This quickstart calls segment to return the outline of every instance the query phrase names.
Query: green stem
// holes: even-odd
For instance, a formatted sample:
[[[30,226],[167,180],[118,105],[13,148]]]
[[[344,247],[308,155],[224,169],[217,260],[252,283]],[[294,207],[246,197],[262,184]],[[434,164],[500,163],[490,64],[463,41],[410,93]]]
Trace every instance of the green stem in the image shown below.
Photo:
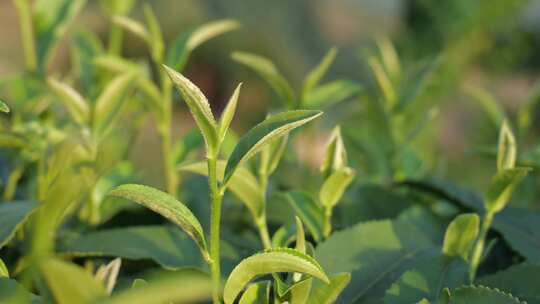
[[[210,255],[212,260],[211,267],[211,273],[213,285],[213,289],[212,296],[214,304],[220,303],[220,285],[221,281],[220,266],[220,231],[221,211],[221,207],[223,194],[223,190],[219,188],[217,177],[217,157],[214,155],[210,155],[207,160],[208,172],[208,179],[212,202],[211,207],[211,218],[210,225],[211,223],[210,240]]]
[[[162,148],[162,153],[166,191],[171,195],[176,197],[178,182],[178,175],[174,163],[172,152],[172,137],[171,133],[172,115],[172,94],[171,96],[172,85],[168,77],[164,72],[160,72],[161,84],[161,90],[163,101],[163,106],[161,116],[158,122],[158,130],[160,137]],[[161,70],[161,64],[156,64],[156,69]]]
[[[27,0],[14,0],[14,3],[18,12],[19,16],[21,32],[23,48],[25,59],[25,63],[27,70],[33,72],[37,70],[37,59],[35,43],[33,25],[31,9],[29,4]]]
[[[3,200],[6,201],[10,201],[13,199],[16,189],[19,180],[24,172],[24,166],[20,165],[16,166],[9,176],[3,193]]]
[[[265,213],[259,217],[255,219],[255,221],[261,240],[264,249],[268,249],[272,248],[272,244],[267,227],[266,217]]]
[[[333,211],[332,208],[325,208],[324,216],[324,220],[323,233],[325,238],[328,238],[326,237],[330,236],[332,229],[332,222],[331,224],[332,215]]]
[[[487,212],[484,218],[481,229],[479,237],[476,243],[471,256],[469,278],[472,283],[476,277],[476,273],[482,258],[485,244],[485,240],[492,223],[494,215],[493,213]]]
[[[113,24],[110,31],[109,36],[108,47],[108,51],[109,53],[114,55],[118,55],[121,53],[123,37],[123,33],[122,28],[117,25]]]

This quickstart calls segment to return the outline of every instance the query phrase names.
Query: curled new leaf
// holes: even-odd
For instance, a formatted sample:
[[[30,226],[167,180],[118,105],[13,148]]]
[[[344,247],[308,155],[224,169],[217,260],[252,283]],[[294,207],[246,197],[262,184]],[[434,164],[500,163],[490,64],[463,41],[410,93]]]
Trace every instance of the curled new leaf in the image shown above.
[[[170,195],[157,189],[146,186],[134,184],[125,184],[112,190],[108,195],[127,199],[142,205],[158,213],[176,224],[186,232],[198,245],[204,258],[208,259],[206,243],[202,227],[197,219],[187,207]]]
[[[241,82],[235,90],[233,94],[229,100],[223,112],[219,122],[218,137],[220,144],[224,139],[236,111],[237,104],[240,91],[242,84]]]
[[[165,69],[175,86],[188,106],[205,140],[207,147],[207,153],[214,156],[217,151],[218,140],[217,136],[217,125],[213,115],[208,101],[200,89],[189,80],[181,74],[166,66],[164,66]]]
[[[354,177],[354,172],[350,167],[346,167],[337,170],[328,177],[324,183],[321,189],[319,194],[319,198],[321,203],[325,208],[330,209],[336,205],[343,195],[346,189],[352,181]]]
[[[480,220],[477,214],[462,214],[458,216],[451,222],[446,230],[443,245],[443,252],[446,256],[453,257],[460,256],[467,260],[470,249],[476,239],[479,232],[479,224]]]
[[[232,271],[225,285],[223,295],[225,304],[232,304],[238,295],[249,281],[260,275],[283,272],[297,272],[309,275],[319,279],[327,283],[329,282],[328,278],[318,263],[311,257],[293,249],[285,248],[275,248],[249,257],[241,261]]]
[[[516,141],[514,136],[509,126],[508,125],[507,121],[504,121],[501,128],[499,136],[498,144],[497,165],[497,170],[499,171],[507,169],[511,169],[515,167],[516,155]]]
[[[186,43],[186,48],[189,52],[193,50],[202,44],[211,39],[225,33],[236,29],[240,27],[240,23],[234,20],[226,19],[205,24],[193,32]]]
[[[1,100],[0,101],[0,112],[9,113],[10,111],[10,109],[6,103]]]
[[[7,267],[1,258],[0,261],[0,278],[5,277],[5,278],[9,278],[9,272]]]
[[[494,214],[504,209],[510,198],[514,190],[521,180],[527,175],[530,170],[529,168],[519,167],[518,168],[508,169],[498,172],[493,178],[487,193],[486,194],[484,204],[487,211]]]
[[[304,81],[302,92],[302,99],[304,100],[306,95],[313,89],[317,86],[328,70],[335,59],[337,52],[337,47],[332,47],[317,66],[313,70],[309,72]]]
[[[329,177],[333,172],[346,166],[347,164],[347,153],[343,141],[340,127],[336,126],[333,130],[328,142],[324,159],[320,169],[322,174],[325,179]]]
[[[64,83],[62,83],[50,77],[47,81],[49,85],[53,91],[58,97],[61,102],[68,111],[74,121],[80,124],[86,124],[89,120],[90,111],[87,103],[83,97],[74,89],[70,86]]]
[[[232,59],[252,69],[263,78],[289,107],[293,107],[295,97],[293,91],[286,80],[279,72],[273,63],[268,59],[261,56],[243,52],[236,52],[232,54]]]
[[[240,139],[228,160],[224,177],[224,183],[226,184],[233,174],[237,167],[250,158],[264,147],[268,143],[286,134],[292,130],[322,115],[322,111],[306,110],[300,110],[296,111],[288,111],[270,117],[250,130],[243,136]]]

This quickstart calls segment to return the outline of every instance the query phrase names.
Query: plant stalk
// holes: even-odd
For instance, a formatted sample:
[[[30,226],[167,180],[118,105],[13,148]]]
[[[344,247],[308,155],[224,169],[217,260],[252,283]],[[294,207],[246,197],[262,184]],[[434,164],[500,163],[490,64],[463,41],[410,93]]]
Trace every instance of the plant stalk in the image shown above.
[[[37,69],[37,59],[33,25],[32,17],[31,8],[27,0],[14,0],[14,3],[19,15],[20,24],[25,63],[27,70],[34,73]]]
[[[484,218],[481,229],[479,237],[476,243],[471,256],[469,278],[472,283],[476,277],[476,273],[482,258],[485,244],[485,240],[488,232],[491,226],[493,220],[494,214],[490,212],[487,212]]]
[[[332,229],[332,222],[331,224],[332,215],[333,211],[332,208],[325,208],[324,216],[324,220],[323,233],[325,238],[329,237],[331,233]]]
[[[109,35],[108,48],[108,50],[109,54],[118,55],[120,55],[122,48],[123,33],[122,28],[115,24],[112,25]]]
[[[217,155],[210,155],[207,160],[208,172],[208,179],[211,196],[211,218],[210,225],[211,223],[210,240],[210,254],[212,261],[210,266],[213,285],[212,299],[214,304],[220,304],[220,285],[221,281],[220,266],[220,231],[221,211],[221,207],[223,195],[223,190],[219,188],[217,177]]]
[[[263,204],[263,209],[262,214],[254,218],[257,229],[259,233],[262,244],[264,249],[268,249],[272,248],[272,243],[269,235],[266,217],[266,196],[268,180],[268,175],[265,171],[259,171],[259,178],[260,190],[262,198]]]
[[[158,130],[162,147],[162,153],[166,192],[175,197],[177,194],[178,176],[174,163],[172,152],[172,137],[171,133],[172,115],[172,94],[171,96],[172,85],[170,80],[166,74],[163,71],[159,73],[161,80],[161,91],[163,99],[163,106],[161,116],[157,122],[158,126]],[[157,64],[156,68],[161,71],[161,64]]]

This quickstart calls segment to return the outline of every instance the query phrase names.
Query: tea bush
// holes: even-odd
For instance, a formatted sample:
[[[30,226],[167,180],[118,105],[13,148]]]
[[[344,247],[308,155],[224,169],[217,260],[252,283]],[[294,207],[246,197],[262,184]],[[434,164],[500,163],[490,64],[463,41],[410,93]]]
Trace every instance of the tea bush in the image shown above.
[[[269,58],[242,51],[232,51],[232,60],[267,83],[279,101],[279,110],[273,111],[261,122],[240,135],[230,130],[231,121],[244,119],[235,115],[245,84],[238,84],[218,119],[203,91],[182,73],[193,51],[209,40],[241,28],[235,20],[214,21],[182,34],[168,46],[152,8],[146,4],[142,21],[129,17],[135,1],[99,1],[110,25],[109,41],[106,45],[92,32],[71,32],[70,70],[64,75],[50,69],[51,54],[85,4],[85,0],[14,0],[19,16],[26,69],[2,82],[2,130],[0,137],[4,170],[0,208],[0,303],[242,303],[540,303],[540,234],[535,224],[540,221],[539,211],[508,205],[516,188],[538,165],[535,147],[524,146],[523,137],[531,131],[536,95],[520,109],[517,119],[512,119],[487,93],[476,87],[467,90],[484,107],[499,130],[498,143],[484,152],[492,161],[495,174],[481,195],[437,175],[433,164],[413,146],[438,113],[433,104],[415,103],[437,76],[443,58],[428,60],[417,66],[405,65],[388,38],[377,39],[375,50],[362,56],[376,82],[374,94],[356,80],[324,80],[339,51],[334,47],[305,75],[302,87],[294,88]],[[141,184],[141,173],[129,158],[135,137],[147,126],[143,122],[149,115],[159,137],[164,185],[156,187]],[[310,136],[329,133],[323,159],[315,170],[290,146]],[[324,111],[344,102],[363,105],[351,123],[348,119],[341,127],[324,125]],[[173,104],[178,99],[187,105],[196,127],[178,139],[172,135]],[[147,60],[122,57],[123,37],[127,34],[141,40],[147,48]],[[289,171],[279,172],[286,165]]]

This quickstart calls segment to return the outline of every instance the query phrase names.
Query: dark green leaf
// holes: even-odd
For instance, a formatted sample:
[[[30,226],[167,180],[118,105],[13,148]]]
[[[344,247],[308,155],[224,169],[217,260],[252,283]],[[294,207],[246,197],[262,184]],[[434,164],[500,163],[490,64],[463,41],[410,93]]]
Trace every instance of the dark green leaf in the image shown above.
[[[35,202],[9,202],[0,204],[0,223],[2,223],[0,226],[0,248],[7,244],[11,240],[15,234],[22,226],[32,213],[36,211],[39,205]]]
[[[304,223],[314,239],[317,241],[321,240],[323,235],[324,211],[317,203],[308,193],[296,191],[294,191],[286,194],[285,196],[288,202],[294,210],[296,214],[302,221]]]
[[[478,280],[478,283],[484,286],[495,288],[506,291],[530,304],[536,304],[540,303],[540,280],[537,279],[540,277],[540,266],[538,265],[518,264],[520,265],[513,266],[507,269],[488,276],[483,277]]]
[[[487,287],[481,286],[464,286],[457,289],[451,292],[450,303],[455,304],[472,304],[470,303],[479,304],[520,304],[525,303],[510,294],[508,294],[497,289],[491,289]]]

